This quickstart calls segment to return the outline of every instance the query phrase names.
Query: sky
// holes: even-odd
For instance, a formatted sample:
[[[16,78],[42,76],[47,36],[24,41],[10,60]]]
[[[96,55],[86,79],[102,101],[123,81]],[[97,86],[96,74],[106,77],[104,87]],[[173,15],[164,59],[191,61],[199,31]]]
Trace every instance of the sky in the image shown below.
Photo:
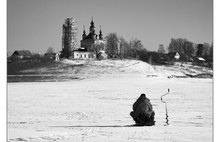
[[[159,44],[163,44],[165,48],[169,45],[171,38],[185,38],[195,43],[203,43],[205,42],[212,43],[213,39],[213,0],[7,0],[7,50],[12,52],[15,50],[30,50],[31,52],[40,53],[46,52],[49,47],[53,47],[57,53],[62,50],[62,25],[65,19],[71,17],[75,17],[79,29],[78,34],[79,41],[82,39],[83,27],[84,24],[86,29],[86,34],[88,34],[92,16],[94,21],[96,29],[96,33],[99,33],[99,27],[102,26],[102,31],[104,36],[110,33],[114,32],[123,37],[128,41],[134,38],[140,39],[147,50],[153,51],[157,51],[159,47]]]

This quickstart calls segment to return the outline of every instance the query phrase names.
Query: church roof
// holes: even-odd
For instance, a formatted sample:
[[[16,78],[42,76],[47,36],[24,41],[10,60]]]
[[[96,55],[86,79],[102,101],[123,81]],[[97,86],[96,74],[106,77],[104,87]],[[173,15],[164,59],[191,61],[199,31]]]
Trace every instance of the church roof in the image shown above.
[[[97,34],[89,33],[86,37],[86,39],[93,39],[93,35],[97,36]]]

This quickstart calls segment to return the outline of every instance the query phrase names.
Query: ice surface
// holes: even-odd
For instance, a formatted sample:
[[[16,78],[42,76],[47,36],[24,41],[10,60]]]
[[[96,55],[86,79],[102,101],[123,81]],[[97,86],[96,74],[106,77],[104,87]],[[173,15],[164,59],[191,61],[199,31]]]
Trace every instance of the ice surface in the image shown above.
[[[136,142],[148,141],[159,142],[165,141],[190,142],[205,142],[212,141],[213,120],[212,113],[213,108],[212,83],[212,79],[202,79],[188,78],[184,79],[152,78],[148,78],[144,75],[140,76],[115,76],[63,82],[48,82],[8,83],[8,141],[13,142],[20,142],[24,141],[31,142],[48,142],[52,141],[61,142],[85,141],[90,142],[116,141],[125,142],[129,141]],[[129,114],[132,109],[132,105],[141,93],[146,93],[152,104],[156,114],[155,117],[156,125],[149,127],[129,127],[134,123]],[[163,98],[167,102],[169,119],[170,125],[164,127],[165,121],[165,106],[160,100],[160,96],[167,92],[168,87],[171,93]]]

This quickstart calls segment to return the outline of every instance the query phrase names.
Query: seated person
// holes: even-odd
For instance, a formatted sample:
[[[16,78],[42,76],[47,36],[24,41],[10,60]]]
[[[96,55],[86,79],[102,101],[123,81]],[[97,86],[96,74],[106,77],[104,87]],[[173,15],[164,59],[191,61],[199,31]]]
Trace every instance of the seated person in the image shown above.
[[[146,126],[154,125],[155,122],[154,119],[155,112],[154,114],[153,108],[151,104],[149,99],[144,95],[146,94],[141,94],[141,95],[133,105],[133,110],[130,114],[136,123],[136,124],[141,125],[148,125]]]

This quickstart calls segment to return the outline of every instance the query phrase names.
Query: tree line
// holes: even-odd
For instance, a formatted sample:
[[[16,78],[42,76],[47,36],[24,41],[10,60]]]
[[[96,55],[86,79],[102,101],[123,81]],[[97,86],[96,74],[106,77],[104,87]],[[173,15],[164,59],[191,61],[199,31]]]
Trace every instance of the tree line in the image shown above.
[[[202,44],[197,44],[187,40],[188,39],[180,38],[176,38],[178,39],[173,38],[172,37],[168,47],[168,51],[171,52],[178,52],[180,55],[191,56],[205,57],[206,56],[213,56],[213,43],[211,44],[205,42]]]
[[[106,43],[105,47],[106,53],[109,57],[110,58],[138,58],[139,56],[140,51],[144,52],[148,51],[144,47],[141,41],[142,40],[136,39],[138,38],[133,38],[129,41],[126,41],[122,36],[118,37],[119,36],[115,33],[110,33],[105,37]]]
[[[149,51],[145,48],[144,47],[141,41],[141,40],[134,38],[129,41],[126,41],[122,36],[118,37],[119,36],[115,33],[110,33],[105,37],[106,43],[106,51],[107,55],[111,58],[137,58],[144,61],[150,62],[150,60],[154,60],[154,58],[157,59],[161,54],[165,54],[166,52],[165,48],[160,44],[157,52]],[[167,48],[167,53],[174,52],[178,52],[181,57],[185,61],[189,60],[192,57],[202,57],[212,59],[213,57],[213,44],[205,43],[201,44],[197,44],[187,40],[186,38],[171,38],[170,42]]]

